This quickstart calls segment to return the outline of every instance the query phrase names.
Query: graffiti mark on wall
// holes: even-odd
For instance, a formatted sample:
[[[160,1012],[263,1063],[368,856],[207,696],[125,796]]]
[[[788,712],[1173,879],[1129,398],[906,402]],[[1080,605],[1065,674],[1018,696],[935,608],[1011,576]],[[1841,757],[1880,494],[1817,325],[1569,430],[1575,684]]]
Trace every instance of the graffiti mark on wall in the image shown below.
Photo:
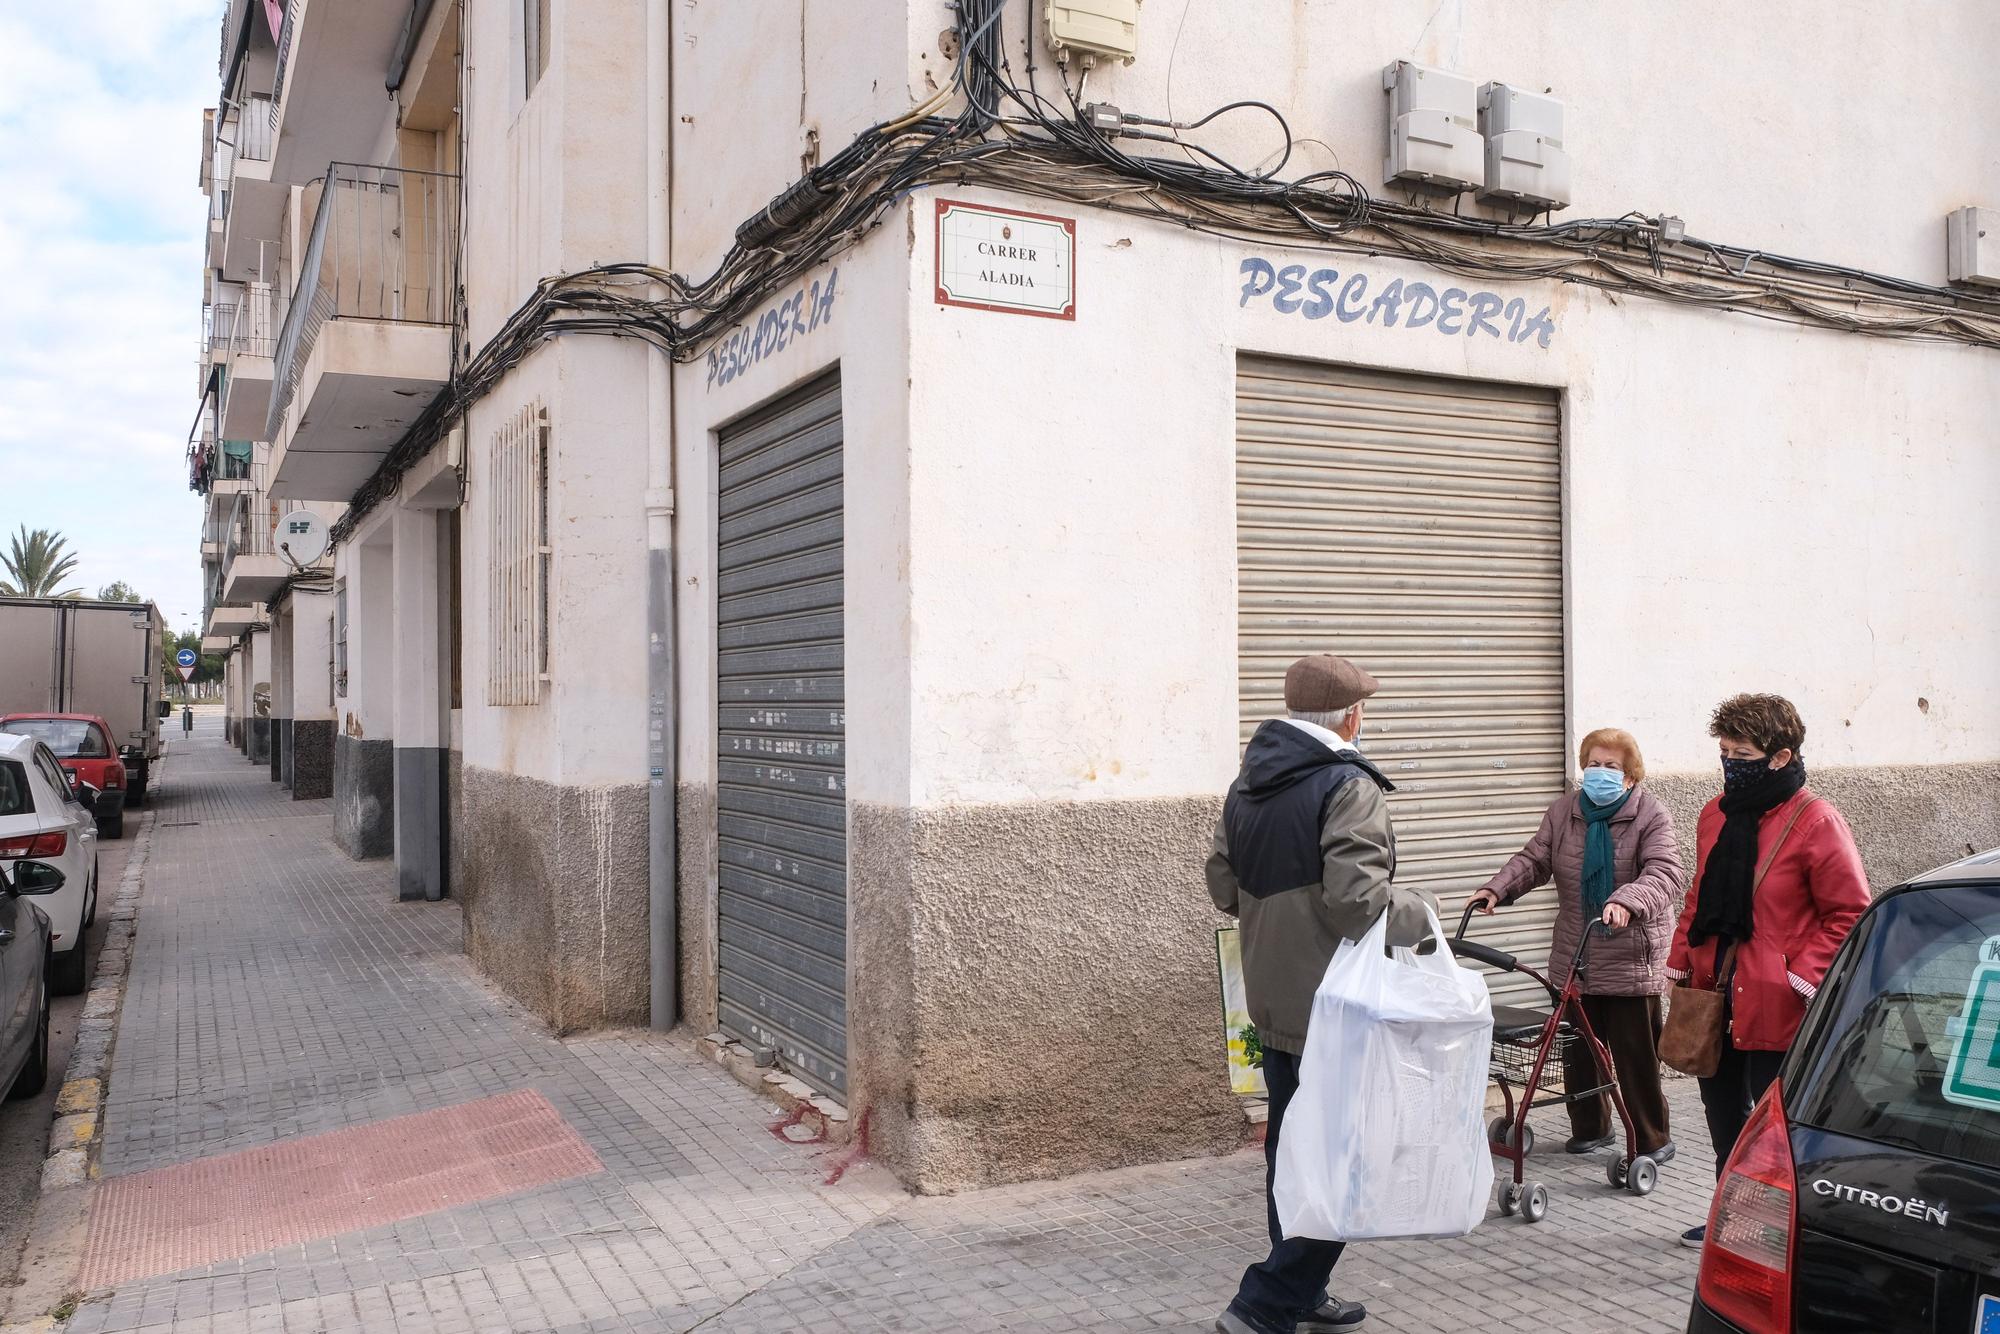
[[[1379,285],[1365,273],[1293,264],[1279,266],[1260,256],[1242,260],[1239,308],[1266,298],[1276,312],[1315,321],[1331,316],[1343,323],[1361,322],[1386,328],[1423,329],[1449,337],[1491,337],[1518,345],[1533,340],[1540,348],[1548,348],[1556,328],[1548,305],[1531,315],[1523,297],[1503,298],[1499,293],[1448,286],[1440,290],[1425,282],[1394,279]]]
[[[831,322],[838,274],[837,267],[824,278],[803,286],[786,298],[765,309],[753,322],[738,328],[708,351],[706,389],[728,384],[766,358],[774,356]]]

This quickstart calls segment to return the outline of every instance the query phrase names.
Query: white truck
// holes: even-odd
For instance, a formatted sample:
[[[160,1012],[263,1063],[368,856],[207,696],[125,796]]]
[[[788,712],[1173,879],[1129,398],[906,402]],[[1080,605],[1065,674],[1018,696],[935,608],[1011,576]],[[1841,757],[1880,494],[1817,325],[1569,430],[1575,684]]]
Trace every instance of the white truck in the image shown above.
[[[157,703],[161,698],[162,615],[152,603],[111,602],[85,599],[0,597],[0,715],[41,712],[97,715],[109,725],[127,774],[126,806],[140,804],[162,749]]]

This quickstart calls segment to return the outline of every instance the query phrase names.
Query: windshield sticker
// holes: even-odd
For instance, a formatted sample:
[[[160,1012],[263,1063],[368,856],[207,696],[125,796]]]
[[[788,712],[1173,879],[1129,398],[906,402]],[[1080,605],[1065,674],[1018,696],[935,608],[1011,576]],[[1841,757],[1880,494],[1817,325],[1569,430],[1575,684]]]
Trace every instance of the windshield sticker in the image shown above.
[[[1946,1030],[1953,1037],[1951,1053],[1941,1093],[1946,1100],[1957,1105],[1980,1108],[2000,1108],[2000,963],[1987,963],[1985,946],[1981,947],[1981,965],[1974,971],[1963,1012]]]

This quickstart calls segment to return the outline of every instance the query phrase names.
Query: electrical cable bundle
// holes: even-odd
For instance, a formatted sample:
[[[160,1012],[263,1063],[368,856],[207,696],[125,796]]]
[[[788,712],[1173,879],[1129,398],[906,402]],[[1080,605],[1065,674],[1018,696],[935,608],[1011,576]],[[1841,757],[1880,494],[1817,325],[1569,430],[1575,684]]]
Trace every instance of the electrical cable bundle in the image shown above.
[[[582,333],[643,339],[677,362],[691,360],[796,279],[857,244],[912,193],[944,185],[980,185],[1163,222],[1239,241],[1404,257],[1456,274],[1514,280],[1551,279],[1618,293],[1878,336],[1947,340],[2000,350],[2000,300],[1845,267],[1672,236],[1662,221],[1639,214],[1538,225],[1494,221],[1376,199],[1351,175],[1334,169],[1278,180],[1296,142],[1282,113],[1265,102],[1239,99],[1188,123],[1140,115],[1081,100],[1090,69],[1072,86],[1066,65],[1056,70],[1061,102],[1040,90],[1031,30],[1022,44],[1026,87],[1016,80],[1004,36],[1005,0],[958,0],[955,22],[957,46],[951,79],[904,117],[872,126],[745,221],[716,271],[698,282],[639,263],[610,264],[544,281],[413,422],[332,529],[336,542],[397,488],[400,477],[537,345],[551,338]],[[1241,167],[1180,136],[1230,113],[1268,114],[1283,140],[1260,170]],[[1124,139],[1169,143],[1186,155],[1177,159],[1126,151]],[[954,116],[940,114],[959,95],[966,105]]]

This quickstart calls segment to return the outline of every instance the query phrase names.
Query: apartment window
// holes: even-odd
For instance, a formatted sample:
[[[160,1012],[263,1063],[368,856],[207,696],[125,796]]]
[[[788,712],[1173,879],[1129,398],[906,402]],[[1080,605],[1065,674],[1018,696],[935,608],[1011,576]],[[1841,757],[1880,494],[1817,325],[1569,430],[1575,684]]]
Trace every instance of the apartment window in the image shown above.
[[[537,704],[548,673],[551,552],[549,488],[550,430],[545,409],[532,404],[518,411],[494,436],[488,502],[489,528],[489,653],[487,703],[498,706]]]
[[[524,95],[532,94],[548,65],[550,38],[550,18],[551,0],[521,0],[524,68]]]
[[[347,641],[348,619],[347,589],[344,581],[337,581],[334,588],[334,606],[331,631],[331,682],[336,697],[345,698],[347,694]]]

